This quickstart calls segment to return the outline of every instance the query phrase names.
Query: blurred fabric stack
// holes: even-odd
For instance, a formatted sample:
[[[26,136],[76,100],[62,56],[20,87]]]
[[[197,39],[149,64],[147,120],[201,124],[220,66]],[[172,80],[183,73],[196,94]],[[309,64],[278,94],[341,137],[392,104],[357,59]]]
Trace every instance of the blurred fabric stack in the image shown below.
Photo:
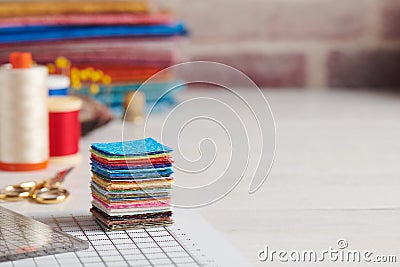
[[[138,89],[143,82],[160,71],[182,60],[180,53],[179,44],[182,36],[186,35],[186,30],[184,24],[175,20],[170,12],[158,9],[145,0],[136,0],[116,1],[112,0],[86,1],[45,1],[13,2],[0,2],[0,63],[8,63],[8,57],[11,51],[26,51],[32,53],[37,63],[48,65],[50,73],[58,73],[69,75],[71,79],[71,93],[88,95],[110,106],[117,112],[121,111],[125,94]],[[169,89],[180,83],[171,71],[162,71],[143,91],[149,104],[158,100],[160,104],[174,104],[176,90],[167,94],[163,94]]]

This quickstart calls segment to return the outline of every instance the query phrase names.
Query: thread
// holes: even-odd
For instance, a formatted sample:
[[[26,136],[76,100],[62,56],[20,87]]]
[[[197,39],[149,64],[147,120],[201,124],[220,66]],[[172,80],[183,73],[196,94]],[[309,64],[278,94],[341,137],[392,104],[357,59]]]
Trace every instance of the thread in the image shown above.
[[[28,171],[46,168],[49,156],[48,131],[47,88],[47,68],[43,66],[36,66],[30,67],[32,62],[30,53],[11,53],[10,58],[11,64],[4,65],[0,67],[0,82],[1,86],[0,95],[0,169],[10,171]]]
[[[79,117],[79,112],[82,106],[82,101],[78,97],[70,96],[54,96],[48,98],[49,118],[49,128],[50,158],[52,162],[67,163],[76,163],[79,159],[79,143],[81,132]]]
[[[48,76],[47,84],[48,86],[49,92],[49,96],[66,96],[68,93],[68,89],[70,85],[70,80],[67,76],[63,75],[62,75],[53,74]]]

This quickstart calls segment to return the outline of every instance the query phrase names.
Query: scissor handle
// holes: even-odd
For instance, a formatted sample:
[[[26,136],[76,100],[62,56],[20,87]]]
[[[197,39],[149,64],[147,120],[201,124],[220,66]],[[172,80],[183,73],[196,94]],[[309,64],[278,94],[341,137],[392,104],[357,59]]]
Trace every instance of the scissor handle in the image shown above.
[[[27,183],[23,183],[16,185],[12,185],[8,186],[1,190],[0,191],[0,199],[8,201],[17,201],[25,199],[30,197],[32,193],[33,188],[37,185],[36,184],[35,182],[25,182]]]
[[[69,196],[69,192],[65,189],[55,187],[51,188],[48,188],[44,187],[42,188],[37,190],[33,193],[32,198],[37,202],[43,204],[54,204],[59,203],[63,201]]]

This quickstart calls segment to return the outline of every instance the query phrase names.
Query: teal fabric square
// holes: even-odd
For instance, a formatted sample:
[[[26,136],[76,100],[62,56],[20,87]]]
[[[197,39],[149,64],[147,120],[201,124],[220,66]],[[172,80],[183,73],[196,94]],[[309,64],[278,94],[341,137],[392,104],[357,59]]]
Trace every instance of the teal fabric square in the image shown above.
[[[158,154],[165,153],[169,153],[173,151],[171,148],[163,145],[152,138],[142,139],[138,140],[121,142],[103,143],[93,143],[91,146],[92,149],[104,154],[112,156],[137,156]]]

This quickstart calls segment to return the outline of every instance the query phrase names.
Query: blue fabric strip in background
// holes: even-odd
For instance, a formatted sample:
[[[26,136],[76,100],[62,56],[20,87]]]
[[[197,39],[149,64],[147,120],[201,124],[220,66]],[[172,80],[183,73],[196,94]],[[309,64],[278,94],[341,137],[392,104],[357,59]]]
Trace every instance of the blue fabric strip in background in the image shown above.
[[[58,40],[71,39],[94,38],[120,37],[145,36],[163,36],[186,35],[187,31],[183,23],[177,23],[170,25],[149,25],[129,26],[125,25],[99,26],[30,26],[18,27],[0,28],[0,43],[11,43],[24,42],[39,41]]]

